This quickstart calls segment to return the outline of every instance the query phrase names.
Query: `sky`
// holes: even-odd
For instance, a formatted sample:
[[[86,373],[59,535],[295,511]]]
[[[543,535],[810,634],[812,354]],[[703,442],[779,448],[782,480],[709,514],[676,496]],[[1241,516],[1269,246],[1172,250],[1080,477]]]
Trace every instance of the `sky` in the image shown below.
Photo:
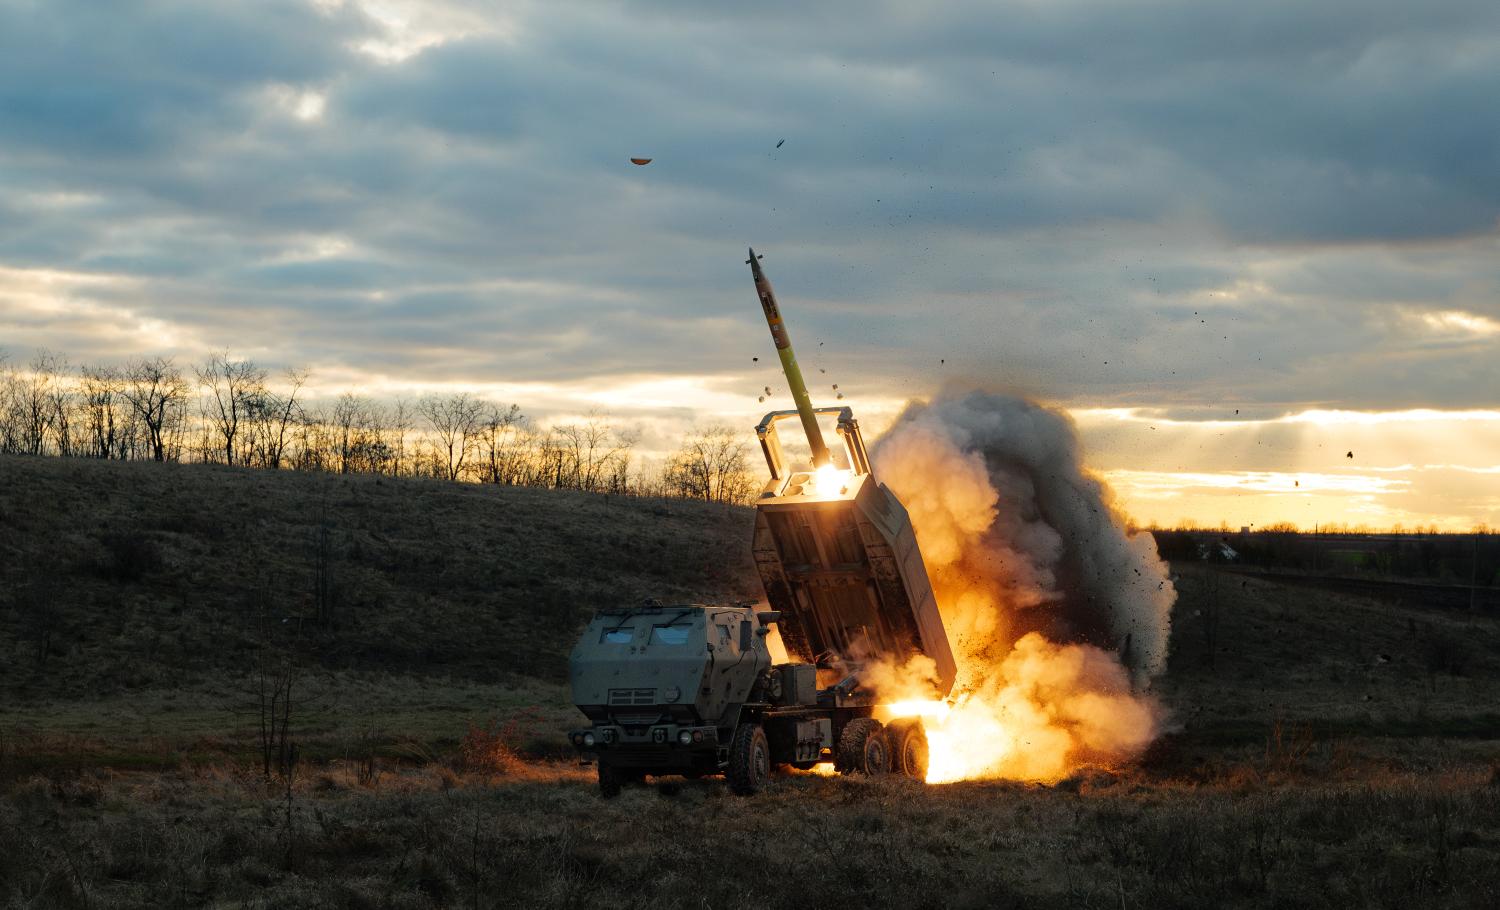
[[[1500,19],[1494,0],[1413,4],[1409,0],[940,2],[405,2],[401,0],[217,0],[213,3],[0,0],[0,347],[17,363],[46,348],[91,365],[162,353],[189,364],[218,349],[272,368],[308,368],[315,395],[354,389],[378,396],[474,389],[546,421],[599,412],[640,430],[642,453],[663,452],[695,424],[752,425],[769,405],[789,406],[744,262],[747,245],[764,254],[818,403],[832,403],[832,384],[877,432],[911,399],[972,386],[1023,393],[1071,411],[1094,468],[1139,523],[1500,526]]]

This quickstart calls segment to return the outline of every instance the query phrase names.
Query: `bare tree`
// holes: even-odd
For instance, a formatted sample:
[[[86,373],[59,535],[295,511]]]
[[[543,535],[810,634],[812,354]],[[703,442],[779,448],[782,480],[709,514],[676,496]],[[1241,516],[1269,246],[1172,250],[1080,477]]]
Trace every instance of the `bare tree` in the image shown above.
[[[352,453],[354,471],[379,474],[391,473],[391,466],[395,459],[395,451],[388,443],[386,437],[387,414],[385,408],[376,402],[369,402],[360,416],[356,429]]]
[[[86,453],[92,457],[106,459],[125,459],[135,445],[136,417],[124,396],[124,377],[118,369],[106,366],[98,367],[85,366],[81,370],[80,392],[82,400]]]
[[[208,390],[209,396],[204,409],[204,416],[215,432],[226,464],[237,464],[236,443],[248,410],[252,408],[251,402],[265,393],[266,371],[248,360],[231,361],[227,352],[211,354],[203,365],[195,370],[199,383]],[[238,461],[247,461],[247,451],[241,451]]]
[[[668,491],[673,495],[719,502],[747,502],[754,491],[754,480],[747,464],[748,449],[740,434],[728,426],[714,425],[694,431],[684,441],[681,447],[672,457],[665,468],[663,480]]]
[[[0,452],[75,455],[105,458],[197,459],[268,468],[427,475],[447,479],[604,492],[632,492],[647,483],[673,494],[733,502],[748,495],[750,481],[743,476],[744,447],[730,431],[713,427],[691,438],[663,472],[639,477],[632,456],[637,436],[597,413],[575,423],[538,428],[523,416],[519,405],[496,406],[467,393],[426,397],[414,404],[399,398],[389,407],[349,391],[317,413],[302,400],[306,374],[289,370],[284,383],[268,384],[266,371],[247,360],[232,361],[227,352],[214,354],[187,375],[166,357],[139,358],[121,369],[91,364],[72,374],[63,358],[43,351],[23,370],[9,369],[0,351]],[[187,413],[195,392],[195,380],[201,387],[202,420]]]
[[[263,467],[277,470],[281,467],[301,412],[298,395],[306,379],[306,373],[296,370],[286,370],[286,390],[283,394],[269,388],[262,388],[247,400],[247,416],[251,430],[251,455],[256,463]]]
[[[16,450],[15,427],[13,423],[14,413],[12,409],[14,384],[16,380],[8,365],[9,357],[4,350],[0,348],[0,452],[12,452]]]
[[[180,370],[167,358],[158,357],[149,360],[143,359],[134,362],[127,367],[124,394],[146,431],[148,447],[152,458],[157,461],[164,461],[175,457],[183,427],[189,387]]]
[[[428,396],[419,401],[418,410],[430,426],[436,438],[437,452],[437,466],[447,480],[457,480],[462,472],[466,461],[478,442],[484,403],[467,393],[457,393],[446,397]]]
[[[58,416],[59,397],[57,387],[61,365],[57,356],[42,350],[35,356],[25,373],[13,373],[8,377],[7,428],[7,449],[21,454],[40,455],[45,453],[48,439],[53,436]]]
[[[320,411],[304,411],[295,427],[296,458],[292,463],[296,469],[306,471],[327,470],[330,466],[329,444],[326,419]]]
[[[392,476],[400,476],[406,469],[408,455],[406,446],[407,435],[412,429],[414,413],[411,403],[405,399],[398,397],[395,401],[389,417],[388,428],[391,434],[393,455],[391,470]]]
[[[524,420],[519,405],[513,404],[505,408],[490,404],[485,411],[480,442],[481,454],[484,459],[480,474],[482,482],[513,485],[521,468],[517,462],[524,452],[518,443],[525,431]]]
[[[62,355],[41,351],[33,362],[32,371],[44,380],[46,409],[50,412],[50,426],[57,454],[66,457],[76,455],[83,442],[76,434],[77,428],[74,416],[76,394],[69,377],[70,370],[66,358]]]
[[[345,392],[336,400],[331,417],[334,451],[338,466],[338,473],[346,474],[358,471],[362,445],[366,431],[373,422],[372,415],[373,406],[370,401],[351,392]]]
[[[610,487],[609,480],[617,480],[628,471],[629,453],[635,442],[633,435],[616,431],[605,415],[591,414],[583,424],[564,425],[556,428],[562,456],[558,465],[558,485],[588,491],[601,491]]]

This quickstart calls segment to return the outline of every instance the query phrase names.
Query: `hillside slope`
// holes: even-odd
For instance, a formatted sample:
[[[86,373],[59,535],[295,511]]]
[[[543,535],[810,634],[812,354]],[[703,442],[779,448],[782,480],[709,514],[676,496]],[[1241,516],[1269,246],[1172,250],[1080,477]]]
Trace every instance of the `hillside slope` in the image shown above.
[[[333,476],[188,465],[0,457],[0,693],[13,704],[30,699],[102,698],[141,689],[188,689],[247,672],[267,635],[296,643],[322,671],[432,676],[483,684],[521,676],[556,682],[565,675],[566,655],[583,621],[598,607],[656,597],[668,600],[752,598],[759,594],[749,554],[750,511],[707,504],[366,476]]]

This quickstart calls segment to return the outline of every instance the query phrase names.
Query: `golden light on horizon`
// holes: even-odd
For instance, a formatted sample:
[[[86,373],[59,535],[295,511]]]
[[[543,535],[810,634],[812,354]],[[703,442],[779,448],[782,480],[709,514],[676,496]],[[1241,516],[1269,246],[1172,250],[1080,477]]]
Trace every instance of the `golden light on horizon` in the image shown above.
[[[1172,526],[1188,521],[1203,527],[1238,527],[1290,523],[1303,528],[1342,525],[1376,528],[1429,526],[1459,532],[1500,521],[1500,411],[1484,409],[1452,410],[1417,408],[1382,412],[1311,409],[1256,419],[1180,420],[1145,409],[1082,409],[1074,411],[1092,468],[1115,489],[1118,505],[1138,524]]]

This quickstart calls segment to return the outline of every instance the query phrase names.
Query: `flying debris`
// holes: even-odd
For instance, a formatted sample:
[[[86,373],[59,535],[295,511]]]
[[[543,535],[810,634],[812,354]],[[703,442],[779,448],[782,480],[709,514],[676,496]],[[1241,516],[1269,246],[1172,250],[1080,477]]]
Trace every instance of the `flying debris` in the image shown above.
[[[1354,457],[1352,450],[1346,453],[1346,457],[1350,459]]]
[[[832,390],[837,391],[839,388],[838,384],[833,384],[832,386]]]
[[[760,395],[762,396],[758,396],[758,402],[762,402],[762,404],[765,400],[765,395]]]
[[[1294,486],[1299,487],[1300,487],[1300,480],[1294,480]]]
[[[772,393],[772,389],[767,385],[764,389],[764,393],[769,397]]]
[[[642,166],[650,164],[653,160],[652,158],[646,158],[632,157],[630,159],[631,163],[638,166]]]
[[[779,149],[783,145],[786,140],[784,138],[779,141],[778,142],[775,147]]]
[[[843,400],[845,396],[842,392],[836,394],[836,399],[839,400]]]

